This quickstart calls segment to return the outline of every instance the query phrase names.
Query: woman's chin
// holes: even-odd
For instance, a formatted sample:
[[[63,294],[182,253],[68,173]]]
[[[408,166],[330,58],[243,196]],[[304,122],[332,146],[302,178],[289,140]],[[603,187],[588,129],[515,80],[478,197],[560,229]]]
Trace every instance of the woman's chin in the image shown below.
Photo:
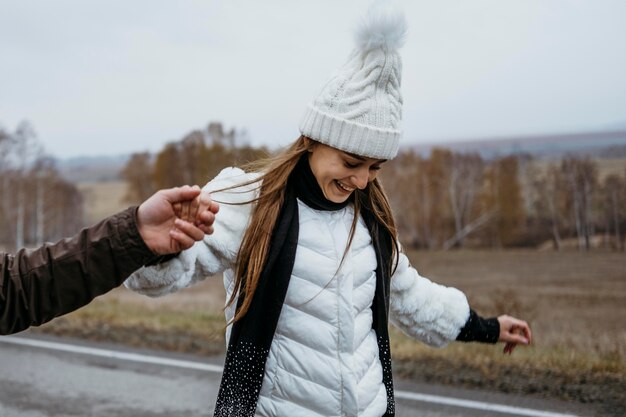
[[[335,192],[330,193],[326,192],[328,193],[324,193],[327,200],[328,200],[334,203],[342,203],[346,201],[350,196],[353,193]]]
[[[343,203],[347,200],[349,196],[345,196],[347,197],[337,198],[336,198],[329,200],[335,203]]]

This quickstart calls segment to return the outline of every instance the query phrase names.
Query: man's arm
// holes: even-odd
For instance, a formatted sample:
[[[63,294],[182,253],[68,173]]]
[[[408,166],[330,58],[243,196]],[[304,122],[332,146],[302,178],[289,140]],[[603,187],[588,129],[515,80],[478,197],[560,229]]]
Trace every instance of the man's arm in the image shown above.
[[[187,186],[158,192],[138,207],[132,207],[110,217],[91,227],[84,229],[73,237],[32,250],[20,250],[16,255],[0,254],[0,334],[9,334],[21,331],[33,325],[39,325],[87,304],[97,296],[103,294],[120,285],[132,272],[161,255],[178,252],[191,246],[196,241],[201,240],[206,232],[210,232],[217,207],[207,196],[200,196],[200,188]],[[197,222],[191,223],[177,219],[173,204],[194,200]]]

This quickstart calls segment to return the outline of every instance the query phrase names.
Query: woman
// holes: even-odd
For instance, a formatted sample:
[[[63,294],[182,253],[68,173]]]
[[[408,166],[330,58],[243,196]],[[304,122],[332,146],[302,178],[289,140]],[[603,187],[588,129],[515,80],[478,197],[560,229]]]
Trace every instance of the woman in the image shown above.
[[[403,15],[374,7],[357,33],[357,49],[308,107],[300,127],[302,135],[294,144],[250,173],[232,167],[224,170],[204,188],[222,205],[211,235],[167,263],[140,270],[125,283],[129,288],[151,295],[163,295],[222,271],[228,300],[226,309],[228,350],[215,416],[394,416],[394,404],[387,325],[389,320],[410,335],[433,346],[442,346],[453,340],[493,342],[503,340],[509,353],[517,343],[530,343],[530,330],[525,322],[506,316],[484,320],[471,311],[464,295],[456,289],[443,287],[419,276],[400,249],[392,212],[377,175],[385,162],[396,155],[400,136],[398,126],[401,118],[400,59],[397,51],[406,30]]]

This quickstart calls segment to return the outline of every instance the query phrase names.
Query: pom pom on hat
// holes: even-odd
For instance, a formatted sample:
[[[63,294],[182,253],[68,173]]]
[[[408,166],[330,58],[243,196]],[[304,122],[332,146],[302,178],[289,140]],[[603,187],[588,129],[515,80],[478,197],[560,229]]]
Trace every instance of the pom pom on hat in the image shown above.
[[[407,31],[407,26],[404,14],[392,3],[388,1],[376,1],[370,7],[358,26],[355,33],[355,38],[358,48],[363,51],[379,48],[385,48],[389,50],[399,49],[404,43]]]

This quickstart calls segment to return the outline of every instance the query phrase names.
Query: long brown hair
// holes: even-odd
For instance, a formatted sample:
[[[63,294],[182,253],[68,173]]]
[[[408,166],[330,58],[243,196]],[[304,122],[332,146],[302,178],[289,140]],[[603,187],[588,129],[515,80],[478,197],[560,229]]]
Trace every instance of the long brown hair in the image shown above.
[[[263,173],[260,177],[247,183],[237,185],[233,188],[260,182],[260,190],[257,198],[247,203],[255,203],[248,226],[244,234],[236,260],[235,282],[233,291],[227,303],[227,307],[231,306],[239,296],[243,297],[241,305],[237,310],[232,322],[237,321],[246,314],[250,306],[269,252],[272,234],[284,200],[287,180],[302,156],[318,143],[301,135],[293,144],[283,151],[272,157],[247,165],[245,169]],[[393,264],[397,265],[399,250],[396,239],[397,232],[392,212],[387,198],[379,181],[375,179],[363,190],[357,190],[353,199],[355,213],[344,258],[351,244],[356,227],[361,206],[366,205],[372,212],[377,222],[391,238],[392,246],[392,259],[397,259]],[[394,270],[389,270],[389,277]]]

